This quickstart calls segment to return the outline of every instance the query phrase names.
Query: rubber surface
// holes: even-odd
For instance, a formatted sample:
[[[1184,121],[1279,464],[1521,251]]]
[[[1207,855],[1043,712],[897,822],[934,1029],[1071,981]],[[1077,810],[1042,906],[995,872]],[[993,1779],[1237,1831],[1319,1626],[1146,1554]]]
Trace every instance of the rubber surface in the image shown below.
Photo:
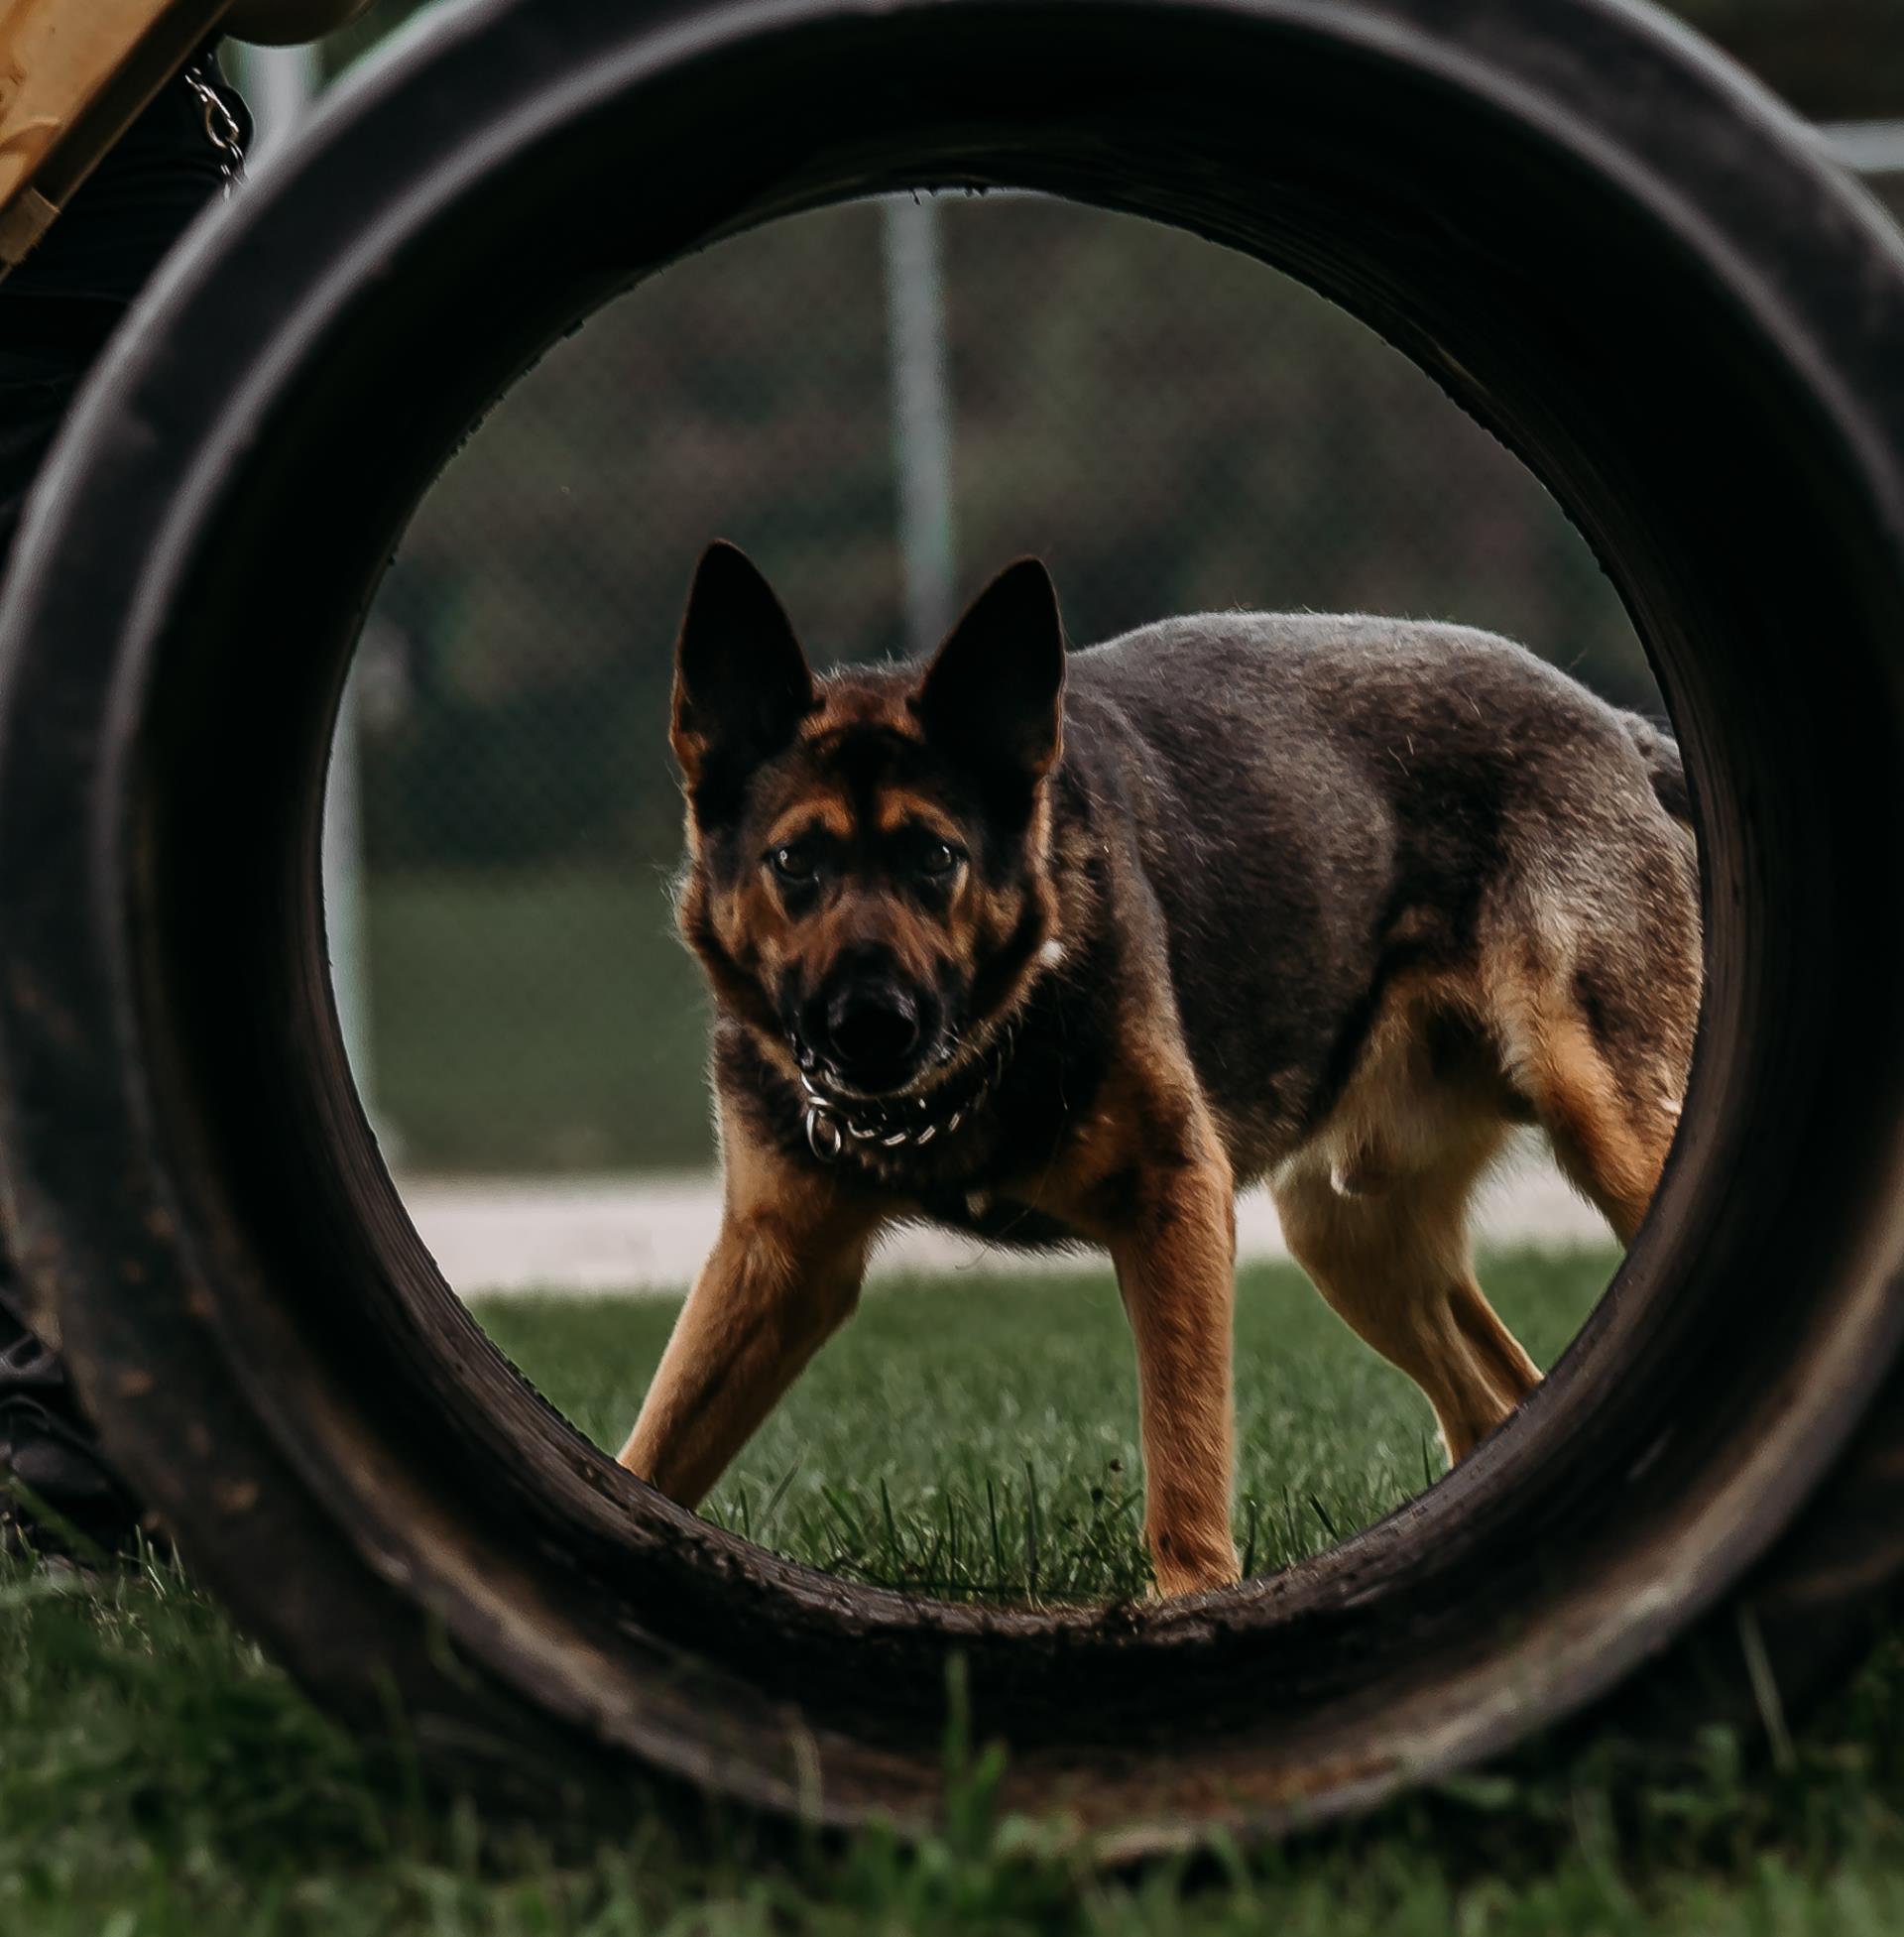
[[[122,1461],[234,1611],[324,1700],[371,1728],[400,1700],[420,1742],[458,1776],[547,1799],[564,1770],[613,1806],[623,1772],[648,1770],[750,1807],[837,1822],[927,1818],[939,1797],[949,1662],[965,1660],[976,1737],[1010,1742],[1005,1805],[1070,1810],[1111,1855],[1331,1816],[1552,1730],[1639,1724],[1674,1733],[1750,1710],[1748,1657],[1795,1703],[1852,1659],[1904,1566],[1903,1247],[1904,896],[1904,263],[1896,236],[1770,98],[1661,16],[1605,0],[484,0],[416,30],[329,104],[300,145],[176,263],[60,443],[0,618],[0,1156],[27,1272]],[[323,965],[316,853],[324,748],[355,626],[409,512],[470,422],[537,351],[591,307],[681,252],[804,206],[911,184],[1023,185],[1159,217],[1291,270],[1374,324],[1523,454],[1590,534],[1632,604],[1680,726],[1702,820],[1710,958],[1702,1043],[1680,1143],[1649,1224],[1584,1337],[1511,1427],[1421,1501],[1308,1565],[1195,1604],[1020,1615],[912,1602],[784,1564],[680,1513],[622,1474],[529,1392],[466,1318],[410,1230],[347,1081]]]

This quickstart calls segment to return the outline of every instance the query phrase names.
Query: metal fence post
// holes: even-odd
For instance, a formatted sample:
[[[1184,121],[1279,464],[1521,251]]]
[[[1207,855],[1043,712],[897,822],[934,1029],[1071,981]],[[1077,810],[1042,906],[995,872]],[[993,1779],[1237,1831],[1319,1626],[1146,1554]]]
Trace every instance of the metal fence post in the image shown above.
[[[309,46],[274,48],[241,46],[232,59],[238,83],[252,112],[255,128],[251,159],[255,163],[276,148],[298,125],[322,85],[322,67],[316,48]]]
[[[915,654],[929,650],[943,634],[951,619],[954,545],[946,334],[936,206],[926,194],[888,196],[883,208],[894,453],[907,645]]]

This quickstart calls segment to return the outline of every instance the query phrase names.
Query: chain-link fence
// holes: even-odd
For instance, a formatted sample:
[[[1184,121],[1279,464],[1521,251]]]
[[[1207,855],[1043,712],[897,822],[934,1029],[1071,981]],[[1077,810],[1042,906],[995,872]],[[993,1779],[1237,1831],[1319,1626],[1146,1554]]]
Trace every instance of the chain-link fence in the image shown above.
[[[747,545],[774,580],[816,661],[903,651],[907,604],[930,606],[945,557],[960,598],[1012,557],[1033,550],[1053,567],[1074,640],[1088,642],[1166,614],[1224,607],[1353,609],[1454,618],[1510,632],[1624,705],[1658,704],[1636,638],[1585,545],[1527,472],[1398,354],[1311,293],[1245,258],[1149,223],[1035,197],[936,197],[924,216],[869,202],[805,216],[727,243],[657,276],[548,354],[480,427],[423,504],[380,597],[354,682],[365,1010],[359,1038],[375,1110],[406,1168],[523,1172],[703,1164],[710,1159],[698,979],[670,933],[665,884],[679,845],[678,801],[665,744],[669,650],[692,561],[716,534]]]

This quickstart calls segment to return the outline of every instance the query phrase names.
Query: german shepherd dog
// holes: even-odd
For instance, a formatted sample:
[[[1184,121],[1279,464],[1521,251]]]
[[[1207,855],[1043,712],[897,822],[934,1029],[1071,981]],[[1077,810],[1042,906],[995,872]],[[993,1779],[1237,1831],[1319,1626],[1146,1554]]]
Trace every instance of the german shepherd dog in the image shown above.
[[[1067,656],[1053,584],[1033,559],[996,577],[925,666],[853,666],[816,679],[773,591],[740,550],[717,543],[699,562],[678,641],[671,737],[688,803],[677,919],[717,1001],[711,1053],[724,1168],[724,1224],[673,1332],[621,1463],[681,1504],[696,1504],[856,1301],[870,1250],[886,1226],[923,1218],[1010,1245],[1092,1244],[1109,1252],[1135,1342],[1146,1492],[1144,1528],[1157,1590],[1169,1596],[1232,1583],[1234,1192],[1266,1178],[1292,1252],[1347,1324],[1422,1388],[1456,1462],[1506,1418],[1541,1377],[1475,1281],[1466,1227],[1469,1197],[1515,1125],[1539,1124],[1571,1179],[1626,1243],[1645,1215],[1676,1128],[1703,976],[1697,871],[1686,785],[1675,743],[1505,640],[1451,625],[1242,613],[1175,619]]]

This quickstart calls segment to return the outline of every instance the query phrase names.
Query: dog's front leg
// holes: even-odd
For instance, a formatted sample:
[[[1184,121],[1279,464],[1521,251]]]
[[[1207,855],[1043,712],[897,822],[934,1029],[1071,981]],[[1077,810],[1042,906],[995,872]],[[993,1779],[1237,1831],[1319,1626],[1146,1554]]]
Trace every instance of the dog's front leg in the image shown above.
[[[1166,1597],[1235,1583],[1241,1572],[1230,1526],[1235,1442],[1232,1378],[1235,1237],[1233,1189],[1227,1164],[1214,1155],[1178,1166],[1142,1171],[1130,1194],[1129,1213],[1106,1233],[1136,1349],[1145,1486],[1145,1532],[1157,1588]]]
[[[696,1506],[789,1386],[856,1305],[873,1223],[826,1206],[766,1200],[750,1191],[737,1203],[730,1175],[730,1198],[718,1239],[678,1318],[619,1463],[682,1505]]]

